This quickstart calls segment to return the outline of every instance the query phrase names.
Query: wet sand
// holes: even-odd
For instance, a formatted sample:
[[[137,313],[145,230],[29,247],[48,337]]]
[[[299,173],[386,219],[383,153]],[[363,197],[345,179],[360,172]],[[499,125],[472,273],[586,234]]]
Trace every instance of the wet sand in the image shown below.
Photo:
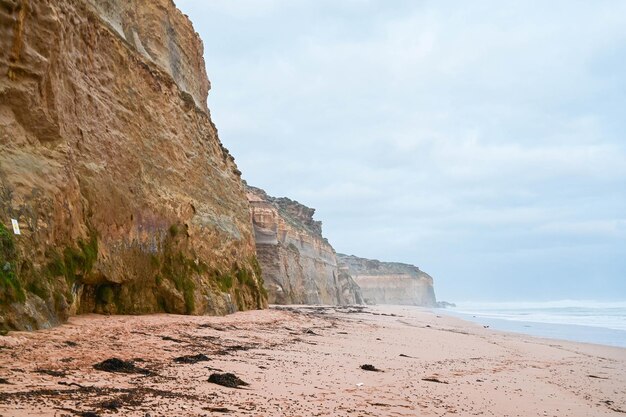
[[[626,349],[543,339],[499,332],[430,311],[413,308],[382,306],[365,308],[293,307],[238,313],[227,317],[149,316],[79,316],[60,327],[32,333],[14,332],[0,338],[0,416],[219,416],[476,416],[619,416],[626,412]],[[250,385],[231,388],[208,382],[212,374],[231,373]],[[131,366],[129,373],[107,372],[104,365],[95,370],[94,365],[111,358],[119,358]],[[378,372],[361,369],[366,363],[382,371]]]

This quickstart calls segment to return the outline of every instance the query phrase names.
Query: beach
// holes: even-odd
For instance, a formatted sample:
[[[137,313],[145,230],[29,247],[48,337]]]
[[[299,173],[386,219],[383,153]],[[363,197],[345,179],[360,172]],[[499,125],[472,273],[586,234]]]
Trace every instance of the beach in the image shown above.
[[[582,416],[618,416],[626,412],[626,349],[622,348],[537,338],[525,335],[501,332],[426,309],[395,306],[343,307],[290,306],[238,313],[223,317],[161,315],[139,316],[111,316],[89,315],[72,317],[66,325],[37,332],[12,332],[0,339],[0,416],[202,416],[225,415],[258,416]],[[246,384],[234,389],[208,381],[229,372]],[[107,367],[115,357],[130,367]],[[377,370],[364,370],[362,365],[370,365]]]

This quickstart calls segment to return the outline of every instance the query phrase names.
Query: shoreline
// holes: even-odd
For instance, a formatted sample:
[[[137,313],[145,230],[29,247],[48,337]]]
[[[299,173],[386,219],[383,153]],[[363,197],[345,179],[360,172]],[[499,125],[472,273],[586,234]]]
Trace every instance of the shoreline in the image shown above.
[[[274,306],[267,310],[250,311],[222,317],[158,315],[146,316],[74,316],[63,326],[31,333],[15,332],[0,338],[0,377],[8,382],[0,385],[0,417],[37,416],[209,416],[213,415],[276,416],[405,416],[482,415],[515,416],[616,416],[626,411],[626,352],[624,348],[539,338],[522,334],[502,332],[426,309],[397,306],[340,307],[312,306]],[[93,365],[114,357],[130,361],[150,374],[111,373],[93,369]],[[213,373],[232,373],[250,385],[234,389],[207,382]],[[204,354],[206,359],[194,363],[178,362],[181,357],[188,358]],[[384,372],[370,372],[360,368],[367,363]]]
[[[564,323],[557,323],[507,319],[492,317],[482,313],[472,313],[460,311],[456,311],[453,309],[436,309],[439,313],[465,321],[485,326],[485,325],[494,330],[510,333],[519,334],[550,340],[583,343],[604,346],[626,348],[626,331],[597,326],[583,325]]]

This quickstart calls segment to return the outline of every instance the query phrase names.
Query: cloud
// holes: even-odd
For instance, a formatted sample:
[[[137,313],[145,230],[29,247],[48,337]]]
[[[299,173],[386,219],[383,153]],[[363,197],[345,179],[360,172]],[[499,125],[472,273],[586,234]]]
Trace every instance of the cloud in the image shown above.
[[[338,250],[371,257],[416,263],[435,277],[439,294],[446,298],[485,297],[484,288],[490,287],[489,297],[566,297],[564,287],[600,297],[626,296],[623,217],[626,210],[626,119],[622,115],[626,100],[626,3],[611,1],[498,2],[494,0],[465,3],[359,0],[342,1],[314,0],[176,0],[177,5],[189,14],[205,43],[206,63],[212,82],[209,104],[223,143],[232,151],[248,182],[278,196],[286,195],[316,208],[327,236]],[[548,275],[541,287],[523,286],[530,278]]]

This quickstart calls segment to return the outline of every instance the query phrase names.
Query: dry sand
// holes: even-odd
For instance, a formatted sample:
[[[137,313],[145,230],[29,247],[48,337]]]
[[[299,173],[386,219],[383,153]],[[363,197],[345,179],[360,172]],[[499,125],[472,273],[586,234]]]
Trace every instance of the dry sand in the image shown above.
[[[296,307],[239,313],[227,317],[147,316],[80,316],[55,329],[31,333],[15,332],[0,338],[0,379],[0,416],[205,416],[216,415],[269,416],[577,416],[619,416],[626,411],[626,349],[543,339],[498,332],[426,310],[398,307],[339,308],[323,307]],[[111,357],[134,361],[136,366],[152,371],[150,375],[113,373],[93,369],[93,365]],[[237,390],[207,382],[211,373],[231,372],[250,384]],[[176,356],[204,354],[211,360],[191,364],[174,362]],[[359,368],[368,363],[384,372],[370,372]]]

